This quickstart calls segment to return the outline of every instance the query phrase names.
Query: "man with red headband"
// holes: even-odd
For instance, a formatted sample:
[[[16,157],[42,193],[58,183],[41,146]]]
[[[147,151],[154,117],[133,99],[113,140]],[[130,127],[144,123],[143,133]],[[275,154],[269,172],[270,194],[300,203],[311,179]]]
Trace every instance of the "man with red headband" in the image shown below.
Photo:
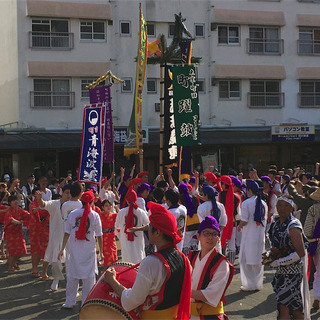
[[[222,190],[219,182],[219,178],[215,177],[217,176],[211,172],[208,172],[204,174],[204,175],[206,179],[206,183],[211,186],[215,188],[217,190],[215,191],[221,192]]]
[[[139,227],[144,226],[149,224],[149,219],[146,211],[139,208],[136,202],[137,200],[137,195],[135,191],[130,187],[127,192],[125,198],[127,202],[128,207],[122,209],[118,212],[115,224],[116,233],[120,241],[121,245],[121,249],[122,261],[136,263],[140,262],[145,256],[145,252],[144,249],[145,245],[143,233],[139,232],[135,233],[128,233],[128,229],[135,227]]]
[[[135,282],[131,289],[127,289],[116,280],[116,273],[114,269],[110,269],[105,272],[104,279],[121,298],[121,303],[123,308],[128,311],[141,306],[141,319],[178,319],[189,320],[190,314],[191,284],[191,268],[188,259],[175,247],[181,240],[177,233],[177,228],[175,216],[161,205],[150,201],[149,206],[151,213],[149,217],[150,221],[148,232],[150,242],[156,245],[157,252],[148,256],[141,262]]]
[[[65,232],[61,249],[58,258],[60,261],[64,254],[64,249],[70,237],[68,249],[67,281],[66,290],[66,300],[62,307],[65,308],[72,308],[76,303],[76,297],[80,278],[82,281],[82,304],[83,304],[95,282],[95,274],[98,274],[96,251],[96,236],[98,241],[100,258],[103,258],[102,249],[102,227],[99,215],[91,209],[94,203],[94,195],[92,190],[82,193],[81,199],[83,206],[83,208],[72,211],[69,215],[65,224]]]
[[[141,178],[143,181],[143,183],[148,183],[148,171],[144,171],[140,172],[137,176],[137,178]]]

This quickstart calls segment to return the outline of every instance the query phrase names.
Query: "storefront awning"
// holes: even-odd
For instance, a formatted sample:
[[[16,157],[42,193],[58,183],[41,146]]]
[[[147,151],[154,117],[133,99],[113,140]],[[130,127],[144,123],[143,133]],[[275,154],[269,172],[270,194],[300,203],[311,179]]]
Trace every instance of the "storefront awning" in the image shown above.
[[[285,20],[284,13],[278,11],[274,12],[268,11],[254,11],[240,10],[218,9],[214,8],[214,23],[223,24],[227,24],[250,25],[262,25],[281,26],[285,26]]]
[[[284,66],[275,66],[253,65],[214,65],[214,78],[221,79],[274,79],[281,80],[286,78],[286,74]]]

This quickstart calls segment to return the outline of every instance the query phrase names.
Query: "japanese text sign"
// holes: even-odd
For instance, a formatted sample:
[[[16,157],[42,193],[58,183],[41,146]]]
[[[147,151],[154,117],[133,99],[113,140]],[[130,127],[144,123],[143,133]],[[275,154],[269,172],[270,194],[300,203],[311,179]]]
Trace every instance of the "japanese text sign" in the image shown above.
[[[184,66],[173,66],[172,71],[173,93],[175,127],[177,146],[189,146],[198,144],[199,140],[199,104],[196,71],[195,66],[191,65]]]
[[[101,181],[102,167],[102,157],[103,153],[102,130],[102,123],[103,111],[104,107],[100,106],[96,107],[90,107],[86,106],[84,110],[82,138],[78,179],[81,182],[97,184]]]

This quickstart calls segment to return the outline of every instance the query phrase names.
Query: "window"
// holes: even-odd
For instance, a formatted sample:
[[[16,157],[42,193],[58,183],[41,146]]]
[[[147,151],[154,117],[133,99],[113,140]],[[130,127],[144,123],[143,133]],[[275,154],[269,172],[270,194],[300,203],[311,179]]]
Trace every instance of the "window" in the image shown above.
[[[284,103],[284,94],[280,92],[280,80],[251,80],[250,83],[250,90],[248,102],[249,107],[283,107]]]
[[[129,21],[120,21],[120,35],[123,36],[131,36],[131,22]]]
[[[155,23],[152,23],[148,22],[147,25],[147,35],[150,37],[156,37],[156,28]]]
[[[299,106],[302,107],[320,107],[320,80],[313,81],[309,80],[305,81],[300,81],[300,91],[298,95],[299,99]]]
[[[173,24],[169,24],[168,37],[171,38],[174,36],[174,29],[175,25]]]
[[[201,93],[205,93],[205,80],[203,79],[198,79],[198,92]]]
[[[126,92],[128,93],[132,92],[132,78],[122,78],[124,82],[122,84],[122,92]]]
[[[150,93],[157,93],[157,81],[156,79],[152,79],[148,78],[147,81],[147,92]]]
[[[69,24],[68,20],[41,19],[32,19],[32,30],[30,40],[30,46],[33,48],[56,48],[69,49],[73,47],[73,34],[69,33]]]
[[[224,45],[239,45],[240,43],[240,27],[238,26],[218,26],[218,43]]]
[[[205,36],[205,26],[204,24],[196,23],[195,26],[195,37],[202,38],[206,37]]]
[[[219,99],[224,100],[240,100],[240,81],[236,80],[222,80],[224,81],[219,81]]]
[[[32,100],[31,98],[32,103],[31,107],[38,108],[74,108],[74,92],[70,92],[70,79],[33,79],[34,86],[34,90],[31,94]]]
[[[106,36],[105,29],[105,23],[102,21],[81,21],[80,24],[80,39],[83,40],[105,40]]]
[[[280,38],[280,29],[277,27],[249,27],[249,38],[247,41],[247,52],[251,54],[282,54],[282,50],[283,46],[282,41]]]
[[[299,30],[298,53],[302,55],[319,55],[320,53],[320,28],[300,28]]]

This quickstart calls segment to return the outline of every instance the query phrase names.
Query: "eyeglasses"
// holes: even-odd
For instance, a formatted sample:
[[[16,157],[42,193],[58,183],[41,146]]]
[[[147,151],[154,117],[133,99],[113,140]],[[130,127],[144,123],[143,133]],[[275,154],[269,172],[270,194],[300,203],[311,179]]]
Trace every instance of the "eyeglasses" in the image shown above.
[[[202,234],[204,237],[211,237],[209,236],[215,237],[219,237],[219,233],[215,232],[203,231]]]

